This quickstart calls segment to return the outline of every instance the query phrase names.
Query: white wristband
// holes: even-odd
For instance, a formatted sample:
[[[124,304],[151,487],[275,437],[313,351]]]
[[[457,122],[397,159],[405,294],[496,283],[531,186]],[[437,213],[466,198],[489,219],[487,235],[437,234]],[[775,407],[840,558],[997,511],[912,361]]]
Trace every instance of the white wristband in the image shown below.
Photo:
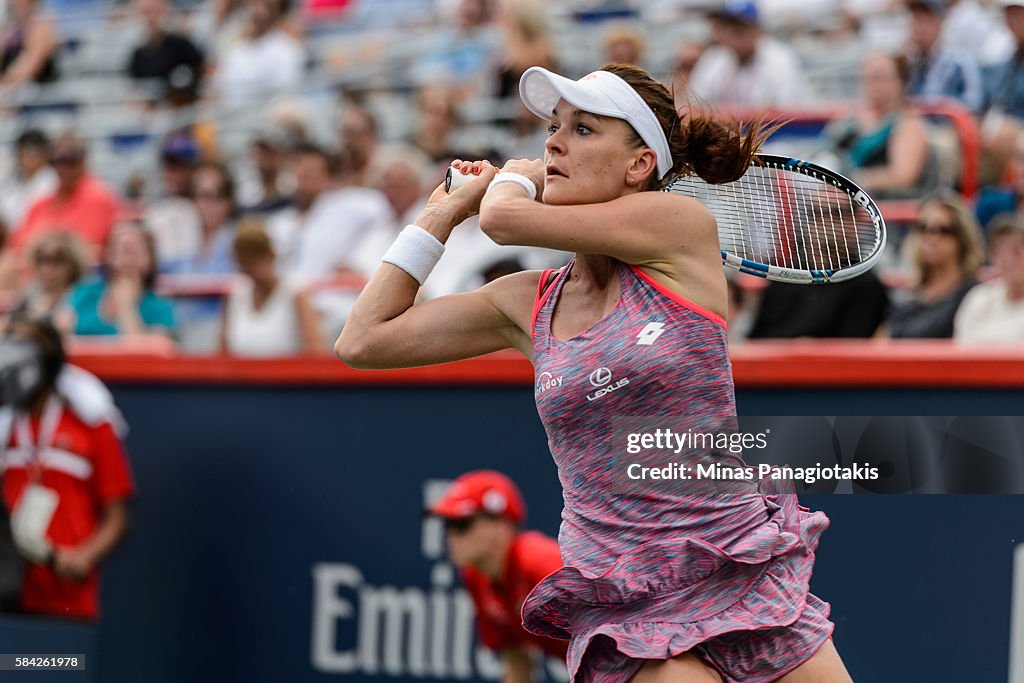
[[[537,189],[535,183],[527,177],[517,173],[511,172],[499,172],[491,182],[488,187],[488,192],[497,185],[504,183],[513,183],[523,188],[528,193],[530,200],[535,200],[537,195]]]
[[[382,258],[383,262],[390,263],[405,271],[422,286],[441,257],[445,249],[444,245],[432,235],[418,226],[411,224],[405,227]]]

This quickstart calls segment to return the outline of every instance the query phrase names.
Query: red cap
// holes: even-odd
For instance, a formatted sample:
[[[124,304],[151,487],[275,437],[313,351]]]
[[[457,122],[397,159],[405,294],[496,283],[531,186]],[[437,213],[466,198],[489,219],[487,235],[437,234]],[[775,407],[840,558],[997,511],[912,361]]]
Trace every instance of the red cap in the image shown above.
[[[487,514],[506,518],[517,523],[522,522],[526,514],[526,510],[521,493],[511,479],[497,471],[487,470],[480,470],[463,474],[456,479],[441,498],[427,511],[432,514],[448,518],[463,518],[481,514]]]

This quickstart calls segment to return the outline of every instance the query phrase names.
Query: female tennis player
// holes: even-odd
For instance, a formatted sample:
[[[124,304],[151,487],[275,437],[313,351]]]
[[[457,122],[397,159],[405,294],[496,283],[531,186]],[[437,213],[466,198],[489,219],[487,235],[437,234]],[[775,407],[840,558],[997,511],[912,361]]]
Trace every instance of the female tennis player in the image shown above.
[[[699,113],[677,115],[670,92],[638,68],[611,64],[575,82],[534,66],[523,75],[519,89],[527,108],[551,122],[543,160],[513,160],[498,171],[485,161],[456,161],[454,168],[477,177],[448,194],[443,186],[436,189],[416,224],[403,231],[362,293],[335,346],[340,359],[357,368],[405,367],[446,362],[513,347],[532,359],[537,377],[535,397],[565,493],[559,541],[565,566],[542,581],[523,604],[524,623],[532,632],[570,639],[568,662],[573,681],[590,683],[735,681],[836,682],[850,680],[832,642],[828,604],[808,592],[815,550],[828,518],[798,506],[793,495],[710,496],[700,499],[666,494],[618,496],[625,473],[608,464],[621,461],[622,444],[614,441],[610,426],[618,416],[735,418],[734,392],[725,329],[727,294],[714,218],[697,200],[655,191],[679,173],[695,173],[709,182],[728,182],[742,175],[769,130],[755,124],[747,133]],[[414,299],[456,225],[478,210],[482,229],[498,243],[544,247],[576,253],[558,272],[525,272],[506,276],[475,291],[418,303]]]

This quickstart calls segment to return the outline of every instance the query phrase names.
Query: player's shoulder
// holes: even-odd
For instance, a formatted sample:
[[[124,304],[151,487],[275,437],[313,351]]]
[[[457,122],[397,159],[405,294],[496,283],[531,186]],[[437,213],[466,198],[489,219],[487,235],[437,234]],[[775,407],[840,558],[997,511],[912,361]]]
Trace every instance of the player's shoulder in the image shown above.
[[[710,212],[703,203],[693,197],[669,190],[654,190],[627,195],[623,198],[649,211],[683,211],[703,213],[710,216]]]
[[[716,220],[708,207],[695,198],[673,192],[657,191],[632,195],[634,203],[644,211],[646,221],[659,223],[671,229],[683,229],[687,230],[700,229],[715,230]]]
[[[539,289],[541,277],[547,272],[553,276],[549,271],[533,270],[524,270],[501,277],[483,286],[479,291],[486,292],[491,300],[502,308],[528,302],[532,308],[532,302]]]

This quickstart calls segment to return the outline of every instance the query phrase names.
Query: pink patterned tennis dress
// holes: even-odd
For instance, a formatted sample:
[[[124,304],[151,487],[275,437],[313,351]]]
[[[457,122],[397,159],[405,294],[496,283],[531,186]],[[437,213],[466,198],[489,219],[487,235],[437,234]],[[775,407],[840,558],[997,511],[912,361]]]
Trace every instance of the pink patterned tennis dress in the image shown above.
[[[535,633],[570,640],[567,664],[575,683],[625,683],[650,659],[663,660],[692,649],[717,669],[725,681],[751,683],[774,681],[807,660],[831,636],[830,606],[808,591],[818,539],[829,524],[826,515],[798,506],[795,493],[768,492],[753,481],[742,493],[696,495],[662,482],[631,482],[625,470],[629,459],[614,428],[624,416],[639,416],[653,428],[684,416],[699,416],[699,424],[725,423],[735,418],[734,392],[724,319],[678,296],[636,268],[619,262],[620,299],[611,313],[575,338],[560,341],[551,334],[551,318],[574,262],[570,262],[549,285],[551,270],[543,274],[535,303],[533,329],[536,401],[563,488],[564,506],[559,538],[564,567],[545,578],[526,599],[523,608],[524,625]],[[726,450],[711,456],[730,465],[744,464],[739,456]]]

